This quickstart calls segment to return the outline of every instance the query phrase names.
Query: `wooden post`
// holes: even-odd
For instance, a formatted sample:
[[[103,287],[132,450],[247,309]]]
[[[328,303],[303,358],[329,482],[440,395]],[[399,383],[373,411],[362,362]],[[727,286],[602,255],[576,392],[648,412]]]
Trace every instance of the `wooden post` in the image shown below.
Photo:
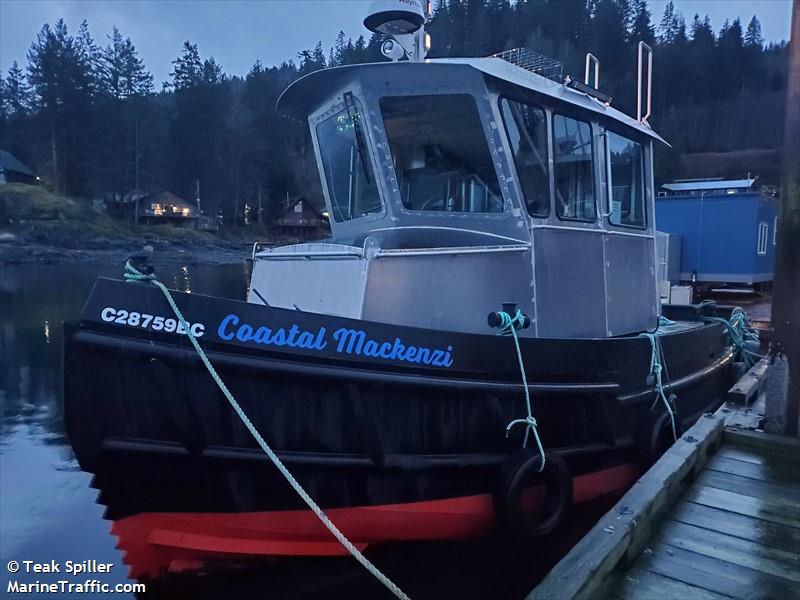
[[[774,290],[772,309],[772,322],[774,330],[774,339],[770,380],[768,384],[764,427],[767,431],[789,435],[798,435],[800,412],[800,0],[793,0],[793,11],[789,51],[789,65],[784,137],[783,174],[776,255]]]

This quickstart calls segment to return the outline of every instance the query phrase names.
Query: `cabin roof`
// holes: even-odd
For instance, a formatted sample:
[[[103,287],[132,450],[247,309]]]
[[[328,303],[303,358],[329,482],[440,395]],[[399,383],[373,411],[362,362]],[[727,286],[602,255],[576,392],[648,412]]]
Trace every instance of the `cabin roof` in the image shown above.
[[[35,173],[28,167],[9,152],[0,149],[0,170],[8,172],[15,172],[34,177]]]
[[[370,63],[329,68],[313,72],[295,81],[281,94],[277,104],[277,111],[302,120],[312,104],[319,96],[319,91],[341,78],[352,73],[371,69],[408,68],[425,69],[440,66],[462,66],[475,69],[494,78],[580,107],[584,109],[617,121],[642,133],[651,138],[667,144],[648,124],[643,123],[610,106],[606,106],[595,98],[513,64],[499,57],[488,57],[484,58],[462,58],[428,59],[423,62],[400,62]]]
[[[141,204],[154,203],[182,205],[180,206],[194,209],[195,205],[192,201],[188,200],[179,194],[169,189],[162,189],[162,190],[140,197],[139,200]]]
[[[281,214],[281,216],[285,215],[293,211],[294,207],[300,202],[303,202],[303,206],[304,212],[307,211],[311,212],[317,216],[322,217],[322,211],[315,206],[312,202],[310,202],[306,196],[300,195],[291,200],[285,207]]]
[[[725,189],[747,189],[751,188],[756,179],[746,178],[748,179],[729,180],[713,179],[693,181],[682,181],[663,184],[661,188],[675,192],[702,191]]]

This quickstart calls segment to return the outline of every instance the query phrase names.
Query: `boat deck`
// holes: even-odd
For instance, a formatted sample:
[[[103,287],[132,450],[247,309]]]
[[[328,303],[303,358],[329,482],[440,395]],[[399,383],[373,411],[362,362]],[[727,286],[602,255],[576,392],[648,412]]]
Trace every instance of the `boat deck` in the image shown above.
[[[755,392],[758,399],[752,405],[729,403],[691,428],[633,487],[565,557],[527,597],[541,600],[548,598],[615,598],[628,600],[670,598],[714,599],[729,598],[791,598],[800,586],[800,439],[767,434],[757,429],[763,413],[763,394],[757,394],[767,366],[763,362],[732,388],[730,397],[749,399]]]

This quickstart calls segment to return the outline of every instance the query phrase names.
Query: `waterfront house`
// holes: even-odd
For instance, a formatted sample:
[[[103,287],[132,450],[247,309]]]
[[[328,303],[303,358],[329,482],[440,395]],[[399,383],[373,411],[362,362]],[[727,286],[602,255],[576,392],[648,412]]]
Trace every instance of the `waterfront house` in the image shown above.
[[[283,212],[273,223],[280,233],[300,239],[309,239],[326,235],[327,223],[325,216],[304,196],[299,196],[289,202]]]
[[[38,178],[32,170],[10,153],[0,149],[0,184],[13,183],[20,183],[33,185],[37,183]]]
[[[195,204],[170,190],[167,189],[138,198],[138,221],[147,224],[168,223],[185,227],[194,228],[199,215]]]

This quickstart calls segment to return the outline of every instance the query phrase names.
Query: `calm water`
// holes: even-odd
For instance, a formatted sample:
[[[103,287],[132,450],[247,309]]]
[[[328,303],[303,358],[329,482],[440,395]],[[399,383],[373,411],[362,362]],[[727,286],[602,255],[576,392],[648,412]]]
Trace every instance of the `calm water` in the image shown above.
[[[61,322],[77,319],[97,275],[120,277],[122,266],[57,265],[0,266],[0,587],[0,598],[20,597],[7,594],[8,575],[5,568],[9,560],[58,561],[93,559],[116,564],[110,575],[92,575],[108,585],[126,581],[126,570],[100,505],[95,503],[96,491],[90,487],[90,476],[80,471],[63,431],[60,380]],[[569,525],[546,539],[522,546],[498,538],[466,543],[413,543],[376,548],[370,558],[415,599],[457,597],[464,599],[500,598],[521,599],[612,503],[609,498],[571,517]],[[385,598],[387,593],[350,558],[296,560],[230,577],[186,576],[148,589],[147,597],[184,598]],[[247,276],[244,264],[220,266],[157,266],[156,273],[172,288],[243,299]],[[18,581],[55,581],[69,578],[62,575],[19,575]],[[86,594],[80,598],[100,598],[105,596]],[[68,597],[52,593],[49,598]]]
[[[103,508],[95,503],[96,491],[90,487],[90,476],[80,471],[64,433],[60,381],[61,323],[77,319],[97,275],[121,277],[122,266],[74,265],[15,265],[0,267],[0,585],[0,598],[20,596],[7,594],[7,564],[9,560],[57,561],[61,563],[91,559],[116,564],[109,575],[100,575],[101,581],[111,584],[125,581],[127,570],[109,532],[109,523],[102,519]],[[174,288],[243,299],[246,291],[245,264],[217,266],[159,266],[156,271],[160,278]],[[20,582],[55,581],[71,577],[30,574],[17,577]],[[87,594],[81,598],[100,597]]]

